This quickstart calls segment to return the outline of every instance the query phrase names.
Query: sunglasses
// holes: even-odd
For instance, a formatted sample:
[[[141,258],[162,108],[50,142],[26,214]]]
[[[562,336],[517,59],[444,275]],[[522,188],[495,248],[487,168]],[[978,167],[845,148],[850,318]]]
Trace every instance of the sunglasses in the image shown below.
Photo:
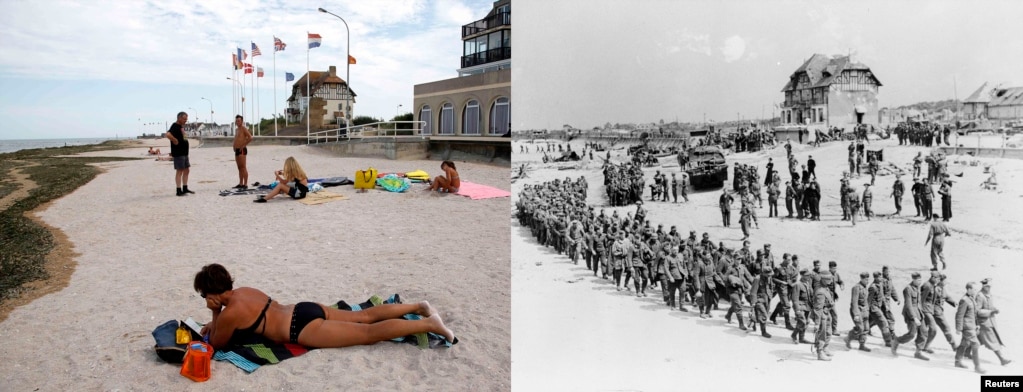
[[[207,297],[207,294],[205,293],[200,293],[200,297],[204,299],[208,298]]]

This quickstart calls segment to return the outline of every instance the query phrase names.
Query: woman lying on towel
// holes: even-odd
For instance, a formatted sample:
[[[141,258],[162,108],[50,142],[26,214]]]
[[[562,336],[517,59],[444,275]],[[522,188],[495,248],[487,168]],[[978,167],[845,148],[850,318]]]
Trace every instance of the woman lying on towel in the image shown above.
[[[460,178],[453,162],[449,161],[443,161],[440,168],[444,171],[445,175],[441,175],[434,178],[430,185],[429,191],[440,190],[452,193],[457,193],[460,186]]]
[[[336,309],[312,302],[302,302],[292,305],[278,303],[258,289],[246,287],[233,288],[233,280],[227,270],[221,264],[210,264],[205,266],[195,275],[194,288],[206,300],[206,305],[212,312],[212,321],[199,331],[215,349],[227,346],[233,338],[244,339],[252,335],[258,335],[279,343],[293,343],[312,348],[333,348],[360,345],[368,345],[409,335],[431,332],[442,336],[453,344],[458,343],[452,331],[446,327],[435,309],[425,301],[415,304],[382,304],[359,311],[348,311]],[[419,320],[407,320],[401,317],[410,312],[424,317]]]
[[[290,196],[294,199],[301,199],[305,198],[309,191],[308,186],[308,177],[301,167],[293,157],[286,158],[283,170],[279,170],[275,172],[275,177],[278,184],[274,188],[267,196],[260,195],[254,202],[261,203],[265,203],[269,200],[282,193]],[[289,181],[294,181],[294,187],[285,184]]]

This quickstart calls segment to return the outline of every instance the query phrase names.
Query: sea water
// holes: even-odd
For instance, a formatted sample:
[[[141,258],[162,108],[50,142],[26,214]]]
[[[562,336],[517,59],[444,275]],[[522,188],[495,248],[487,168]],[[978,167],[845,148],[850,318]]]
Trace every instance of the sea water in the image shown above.
[[[116,138],[110,137],[105,138],[75,138],[53,139],[18,139],[4,140],[0,139],[0,153],[5,153],[28,149],[53,147],[74,146],[81,145],[98,144],[108,140],[115,140]]]

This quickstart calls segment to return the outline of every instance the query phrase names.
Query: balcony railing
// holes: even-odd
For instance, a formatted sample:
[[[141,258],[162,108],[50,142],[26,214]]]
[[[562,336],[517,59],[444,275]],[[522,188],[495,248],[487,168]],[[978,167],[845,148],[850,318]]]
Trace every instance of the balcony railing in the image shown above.
[[[466,68],[474,66],[503,60],[511,58],[511,47],[504,47],[502,48],[497,48],[474,54],[465,56],[462,56],[462,68]]]
[[[500,26],[511,25],[511,12],[500,12],[469,24],[463,25],[462,30],[462,38],[486,31]]]
[[[822,105],[827,104],[827,100],[823,98],[818,99],[804,100],[787,100],[783,103],[783,107],[808,107],[812,105]]]

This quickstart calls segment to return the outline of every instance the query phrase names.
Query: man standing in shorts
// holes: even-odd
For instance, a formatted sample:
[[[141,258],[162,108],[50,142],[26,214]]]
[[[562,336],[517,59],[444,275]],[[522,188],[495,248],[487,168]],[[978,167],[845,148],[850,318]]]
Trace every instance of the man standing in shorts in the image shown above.
[[[253,137],[245,125],[242,115],[236,115],[235,119],[235,123],[237,131],[234,138],[233,147],[236,163],[239,174],[239,184],[233,187],[237,189],[247,189],[248,180],[247,161],[247,146],[251,141]]]
[[[188,157],[189,148],[187,140],[183,131],[182,126],[186,124],[188,119],[187,113],[180,111],[177,115],[177,121],[171,125],[169,131],[165,133],[165,137],[169,139],[171,143],[171,148],[170,155],[173,160],[173,164],[175,171],[176,196],[183,196],[194,192],[190,191],[187,186],[190,165]]]

